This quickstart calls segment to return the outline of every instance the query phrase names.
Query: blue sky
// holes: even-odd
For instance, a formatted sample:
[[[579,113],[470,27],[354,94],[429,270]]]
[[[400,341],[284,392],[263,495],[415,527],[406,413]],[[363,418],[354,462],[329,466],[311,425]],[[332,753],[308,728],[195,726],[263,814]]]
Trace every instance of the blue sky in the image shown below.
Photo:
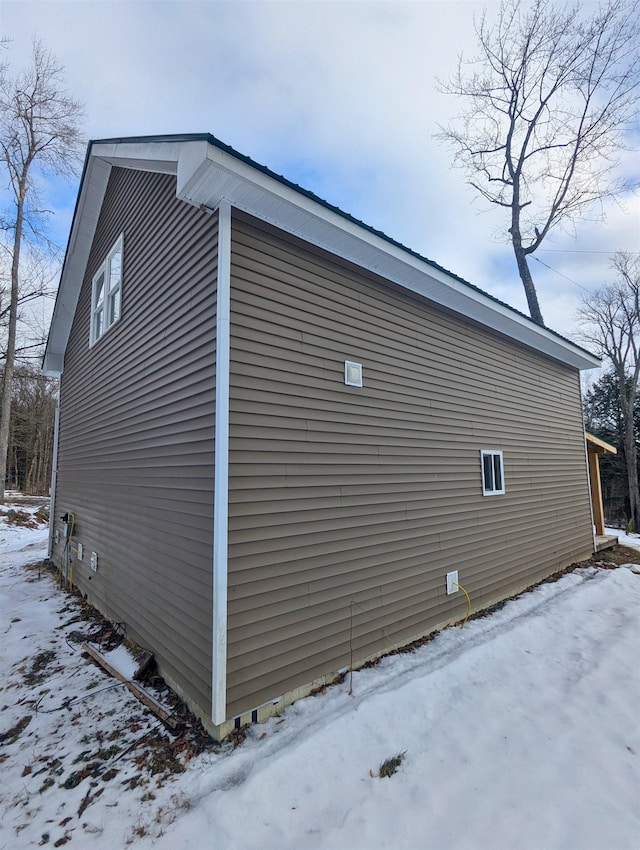
[[[435,76],[446,77],[455,70],[458,53],[474,53],[473,17],[485,4],[458,0],[319,2],[253,2],[114,0],[47,2],[2,0],[0,32],[11,39],[10,59],[16,69],[27,61],[32,37],[36,34],[65,67],[70,92],[86,104],[85,136],[93,138],[147,134],[208,132],[510,304],[527,312],[510,247],[503,237],[507,224],[499,211],[487,211],[451,164],[450,152],[434,139],[438,123],[447,123],[460,105],[435,89]],[[557,231],[537,256],[556,272],[532,262],[543,313],[551,328],[570,334],[581,290],[601,285],[609,276],[609,255],[617,250],[640,250],[640,199],[636,194],[606,207],[606,222],[583,221],[573,235]],[[52,196],[57,211],[51,234],[65,245],[78,185],[54,185]],[[489,15],[496,11],[497,3],[489,0]]]

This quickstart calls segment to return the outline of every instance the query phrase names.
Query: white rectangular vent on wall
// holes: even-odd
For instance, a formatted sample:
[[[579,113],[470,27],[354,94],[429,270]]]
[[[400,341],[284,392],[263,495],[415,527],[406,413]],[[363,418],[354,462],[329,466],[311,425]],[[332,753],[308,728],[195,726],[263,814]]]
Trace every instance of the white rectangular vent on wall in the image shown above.
[[[362,387],[363,385],[363,375],[362,364],[351,361],[345,361],[344,368],[344,378],[345,384],[349,386]]]
[[[91,568],[94,572],[98,570],[98,555],[96,552],[92,552],[91,555]]]

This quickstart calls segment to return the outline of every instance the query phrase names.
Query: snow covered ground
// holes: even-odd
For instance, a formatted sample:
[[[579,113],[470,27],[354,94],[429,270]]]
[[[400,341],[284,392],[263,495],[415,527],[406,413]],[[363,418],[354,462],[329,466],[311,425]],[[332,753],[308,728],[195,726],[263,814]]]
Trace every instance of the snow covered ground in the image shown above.
[[[163,850],[243,850],[416,848],[422,850],[637,850],[640,845],[640,566],[581,569],[530,591],[484,618],[442,632],[417,651],[385,658],[379,665],[353,674],[353,696],[348,695],[348,682],[292,705],[281,717],[253,727],[240,747],[214,747],[188,760],[176,750],[182,773],[166,772],[150,757],[156,740],[172,738],[155,717],[82,654],[78,635],[91,630],[77,601],[59,589],[49,572],[25,566],[45,557],[47,530],[12,528],[0,523],[0,850],[67,845],[89,850],[118,850],[131,844]],[[394,776],[378,776],[383,761],[405,753]],[[620,542],[640,548],[640,536]]]
[[[640,549],[640,534],[628,534],[621,529],[609,528],[605,528],[605,535],[609,535],[616,536],[620,545],[628,546],[632,548]]]

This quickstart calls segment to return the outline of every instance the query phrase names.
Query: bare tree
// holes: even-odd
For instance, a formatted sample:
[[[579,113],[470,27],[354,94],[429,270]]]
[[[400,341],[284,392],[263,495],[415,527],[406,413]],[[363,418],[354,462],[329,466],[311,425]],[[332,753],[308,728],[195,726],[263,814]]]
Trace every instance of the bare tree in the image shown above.
[[[60,269],[57,260],[52,261],[49,251],[43,253],[34,249],[33,245],[28,245],[21,250],[19,283],[17,305],[15,362],[36,361],[41,360],[46,340],[49,310],[56,293],[56,283]],[[11,253],[7,246],[0,244],[0,364],[4,366],[7,350],[7,336],[11,307],[11,273]],[[51,300],[49,306],[44,305],[46,300]]]
[[[80,161],[82,141],[79,127],[83,112],[81,105],[67,94],[64,85],[63,69],[52,54],[34,39],[30,66],[13,78],[6,63],[0,67],[0,147],[2,170],[7,179],[10,207],[2,222],[10,257],[10,284],[8,302],[7,336],[0,411],[0,503],[4,502],[11,404],[20,290],[21,253],[24,245],[30,242],[41,247],[50,244],[45,231],[47,212],[40,204],[36,179],[44,173],[69,177],[75,174]]]
[[[544,323],[528,261],[555,225],[568,225],[583,216],[587,208],[630,187],[615,176],[626,130],[633,128],[640,96],[640,23],[637,4],[628,0],[611,0],[591,17],[584,17],[579,3],[563,7],[554,0],[535,0],[531,6],[518,0],[502,0],[496,25],[490,25],[485,12],[476,27],[480,56],[466,63],[461,56],[456,74],[448,81],[439,83],[442,91],[465,98],[465,105],[454,125],[440,128],[439,138],[452,145],[455,163],[466,171],[470,183],[488,203],[504,208],[509,220],[508,233],[533,320]]]
[[[8,476],[11,486],[30,494],[47,495],[51,473],[55,411],[57,400],[57,380],[45,377],[37,366],[17,364],[14,372],[12,409],[8,459]]]
[[[623,447],[627,478],[630,512],[630,521],[635,531],[640,531],[640,503],[634,411],[640,377],[640,256],[620,252],[612,259],[612,265],[616,272],[616,281],[582,298],[582,307],[579,312],[580,320],[583,327],[579,337],[592,347],[603,357],[609,360],[615,373],[622,421]]]
[[[583,400],[585,427],[591,433],[616,447],[618,451],[616,455],[599,455],[599,465],[605,514],[608,524],[624,528],[629,521],[629,491],[624,444],[624,426],[620,398],[619,381],[615,372],[608,363],[606,370],[586,391]],[[635,436],[640,438],[640,393],[636,393],[634,409]],[[639,478],[640,476],[640,464],[636,464]],[[627,379],[627,385],[632,382],[630,375]]]

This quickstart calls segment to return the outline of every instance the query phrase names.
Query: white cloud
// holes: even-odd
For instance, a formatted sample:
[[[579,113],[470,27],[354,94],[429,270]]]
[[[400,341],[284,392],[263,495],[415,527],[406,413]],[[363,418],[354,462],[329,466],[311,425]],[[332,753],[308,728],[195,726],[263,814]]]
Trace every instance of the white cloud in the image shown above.
[[[36,33],[66,67],[70,91],[87,104],[87,136],[94,138],[156,133],[210,132],[231,145],[525,312],[525,303],[509,245],[494,238],[507,225],[497,212],[483,213],[461,172],[451,169],[449,153],[432,136],[455,112],[459,104],[434,89],[435,76],[447,77],[454,69],[459,52],[474,53],[473,15],[481,12],[483,3],[439,0],[428,2],[214,2],[4,2],[3,6],[3,32],[14,39],[10,55],[17,66],[27,58],[31,36]],[[639,250],[640,207],[637,198],[628,200],[626,211],[608,207],[606,223],[580,225],[576,240],[558,233],[544,247],[611,251],[622,248]],[[536,262],[533,267],[547,324],[567,334],[580,288]],[[609,255],[541,252],[540,260],[588,288],[601,282]],[[60,202],[61,219],[68,228],[73,203]]]

